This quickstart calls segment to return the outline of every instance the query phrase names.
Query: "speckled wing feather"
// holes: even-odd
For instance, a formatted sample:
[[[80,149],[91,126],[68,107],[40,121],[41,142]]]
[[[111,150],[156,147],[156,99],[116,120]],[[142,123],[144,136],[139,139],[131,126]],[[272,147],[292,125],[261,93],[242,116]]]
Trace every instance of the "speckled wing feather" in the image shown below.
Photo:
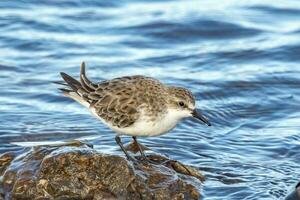
[[[112,123],[112,125],[117,126],[121,128],[127,127],[131,125],[139,118],[140,114],[139,110],[145,107],[149,107],[148,104],[154,105],[150,108],[154,109],[159,107],[160,102],[154,102],[151,91],[157,90],[161,87],[155,87],[155,85],[161,85],[158,81],[154,79],[142,76],[128,76],[126,77],[117,78],[109,81],[103,82],[98,84],[96,89],[94,92],[90,92],[89,98],[97,101],[92,105],[95,109],[97,114],[102,118]],[[148,93],[143,90],[148,84],[152,88],[147,88]],[[150,113],[154,110],[146,110]]]
[[[165,99],[155,100],[154,95],[166,92],[159,81],[152,78],[141,76],[129,76],[113,79],[109,81],[104,81],[96,84],[91,82],[86,76],[85,71],[85,64],[82,62],[80,76],[80,82],[71,77],[65,73],[61,73],[63,78],[68,84],[72,90],[78,94],[83,100],[89,104],[91,109],[95,109],[97,115],[108,123],[121,128],[129,127],[140,117],[140,110],[144,108],[148,114],[154,118],[156,117],[154,113],[167,109],[163,106],[166,104]]]

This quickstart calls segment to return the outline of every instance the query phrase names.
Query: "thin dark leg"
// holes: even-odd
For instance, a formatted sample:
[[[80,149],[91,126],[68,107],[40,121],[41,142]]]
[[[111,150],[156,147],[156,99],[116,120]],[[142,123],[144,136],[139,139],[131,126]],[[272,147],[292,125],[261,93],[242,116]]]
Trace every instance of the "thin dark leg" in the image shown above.
[[[145,162],[146,160],[148,163],[155,164],[156,166],[157,163],[153,161],[148,159],[145,155],[142,149],[137,140],[136,136],[132,136],[132,137],[134,141],[138,147],[139,151],[141,155]]]
[[[127,152],[124,147],[121,141],[121,138],[118,136],[116,136],[115,139],[116,142],[120,147],[125,154],[128,160],[134,160]]]
[[[138,147],[139,151],[140,152],[142,157],[145,159],[147,159],[147,158],[144,153],[137,140],[136,136],[132,136],[132,137],[134,141]]]

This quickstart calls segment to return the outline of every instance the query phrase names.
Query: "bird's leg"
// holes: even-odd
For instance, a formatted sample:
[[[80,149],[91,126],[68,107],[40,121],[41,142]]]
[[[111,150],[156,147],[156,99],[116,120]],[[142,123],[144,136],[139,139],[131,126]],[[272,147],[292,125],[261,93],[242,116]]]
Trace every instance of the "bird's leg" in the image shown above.
[[[153,161],[148,159],[144,153],[141,147],[137,141],[137,140],[136,136],[132,136],[133,139],[135,143],[138,147],[139,151],[140,152],[142,157],[144,160],[145,161],[152,164],[157,164],[157,163]]]
[[[115,139],[116,142],[120,147],[125,154],[128,160],[130,160],[134,161],[134,158],[131,157],[125,149],[121,141],[121,138],[118,136],[116,136]]]
[[[142,157],[144,157],[142,158],[147,160],[147,158],[144,153],[142,149],[137,140],[136,136],[132,136],[133,139],[138,148],[139,152],[140,152]]]

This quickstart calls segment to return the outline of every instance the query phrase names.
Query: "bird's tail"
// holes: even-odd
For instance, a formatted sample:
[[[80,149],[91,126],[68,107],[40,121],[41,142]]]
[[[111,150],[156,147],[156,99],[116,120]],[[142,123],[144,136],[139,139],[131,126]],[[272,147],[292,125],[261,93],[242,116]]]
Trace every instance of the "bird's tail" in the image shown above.
[[[90,93],[95,91],[97,85],[93,83],[86,77],[85,70],[85,64],[86,63],[82,62],[80,68],[80,81],[78,81],[72,77],[67,74],[63,72],[60,73],[64,81],[58,81],[54,82],[54,83],[65,86],[64,88],[59,88],[63,93],[64,95],[73,99],[83,105],[87,107],[90,107],[92,100],[88,97]]]

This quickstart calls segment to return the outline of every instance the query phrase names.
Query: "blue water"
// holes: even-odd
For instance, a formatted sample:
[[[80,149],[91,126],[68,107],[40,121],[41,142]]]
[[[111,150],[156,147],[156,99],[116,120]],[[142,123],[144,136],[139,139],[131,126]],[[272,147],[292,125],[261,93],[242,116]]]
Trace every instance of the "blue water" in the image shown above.
[[[209,128],[191,120],[186,120],[169,133],[160,137],[139,139],[142,143],[157,151],[168,155],[172,158],[199,167],[207,177],[203,190],[204,199],[214,200],[225,199],[235,200],[246,199],[283,199],[300,178],[300,4],[298,0],[266,1],[255,0],[251,1],[228,0],[223,2],[215,0],[197,1],[97,1],[45,0],[19,1],[1,0],[0,8],[0,152],[19,149],[19,145],[30,145],[76,139],[85,140],[93,144],[99,151],[122,154],[114,140],[114,133],[90,115],[86,109],[61,95],[51,82],[60,79],[59,72],[63,71],[78,77],[80,61],[86,61],[88,67],[87,72],[93,81],[97,81],[125,75],[141,74],[155,77],[166,83],[187,87],[193,91],[197,98],[197,104],[214,125]]]

